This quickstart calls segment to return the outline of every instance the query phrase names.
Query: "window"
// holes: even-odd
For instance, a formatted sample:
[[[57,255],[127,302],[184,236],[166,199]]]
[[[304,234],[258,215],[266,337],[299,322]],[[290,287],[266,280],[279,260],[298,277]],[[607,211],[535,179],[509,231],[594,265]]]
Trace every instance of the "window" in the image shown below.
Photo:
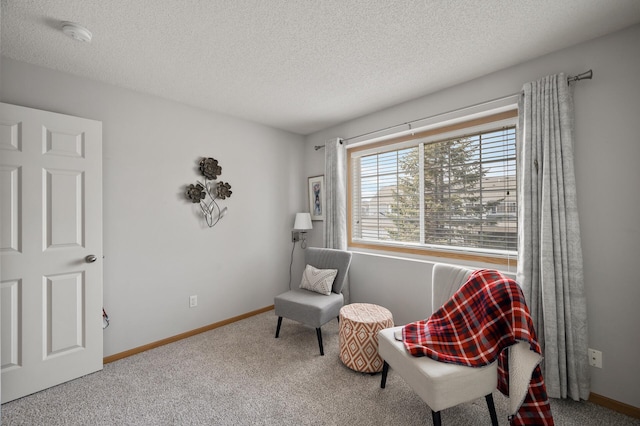
[[[509,112],[399,138],[371,146],[366,145],[349,150],[350,202],[350,246],[399,250],[482,260],[488,258],[503,264],[502,259],[514,258],[517,248],[516,160],[516,111]]]

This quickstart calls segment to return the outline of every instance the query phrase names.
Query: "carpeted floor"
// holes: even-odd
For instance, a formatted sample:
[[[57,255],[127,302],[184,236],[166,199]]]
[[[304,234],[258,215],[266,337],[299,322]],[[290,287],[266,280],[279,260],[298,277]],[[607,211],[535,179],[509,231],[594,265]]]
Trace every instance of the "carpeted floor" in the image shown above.
[[[105,370],[2,405],[2,425],[332,425],[432,425],[430,410],[391,369],[385,390],[380,388],[380,375],[359,374],[343,366],[338,357],[338,325],[336,320],[323,327],[325,357],[319,356],[315,330],[284,319],[279,340],[274,338],[276,318],[271,311],[190,338],[105,365]],[[640,421],[587,402],[551,400],[556,425],[640,425]],[[442,411],[443,425],[486,425],[491,423],[484,399]],[[507,425],[507,401],[499,392],[494,397],[501,425]]]

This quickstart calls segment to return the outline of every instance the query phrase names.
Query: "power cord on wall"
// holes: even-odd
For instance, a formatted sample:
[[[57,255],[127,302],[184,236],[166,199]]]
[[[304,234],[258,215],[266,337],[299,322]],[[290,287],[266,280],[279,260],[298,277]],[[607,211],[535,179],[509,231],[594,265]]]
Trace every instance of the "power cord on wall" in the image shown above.
[[[291,290],[292,272],[293,254],[294,254],[295,246],[295,240],[292,244],[292,248],[291,255],[289,273],[289,290]]]

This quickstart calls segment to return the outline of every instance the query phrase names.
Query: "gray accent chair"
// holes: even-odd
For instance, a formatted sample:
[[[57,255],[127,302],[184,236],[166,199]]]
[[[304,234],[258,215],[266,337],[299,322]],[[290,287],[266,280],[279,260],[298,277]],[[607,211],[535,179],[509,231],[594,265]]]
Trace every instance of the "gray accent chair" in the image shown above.
[[[350,252],[336,249],[318,248],[306,248],[305,253],[305,263],[319,269],[337,269],[338,271],[332,286],[332,291],[329,296],[298,288],[299,282],[293,289],[274,297],[275,313],[278,317],[277,328],[275,338],[279,337],[283,317],[290,319],[315,328],[320,351],[320,355],[324,355],[322,339],[321,326],[333,319],[339,317],[339,312],[344,303],[342,292],[350,265],[352,257]]]
[[[488,407],[492,425],[497,426],[498,422],[492,394],[497,388],[498,377],[497,370],[497,362],[477,368],[435,361],[428,357],[414,357],[405,349],[401,334],[403,326],[380,330],[378,336],[379,343],[378,351],[384,362],[380,388],[385,388],[388,371],[391,366],[405,381],[431,408],[433,425],[441,426],[441,411],[459,404],[469,402],[484,396]],[[434,264],[432,276],[432,312],[436,311],[451,298],[456,291],[466,282],[472,270],[452,265]]]

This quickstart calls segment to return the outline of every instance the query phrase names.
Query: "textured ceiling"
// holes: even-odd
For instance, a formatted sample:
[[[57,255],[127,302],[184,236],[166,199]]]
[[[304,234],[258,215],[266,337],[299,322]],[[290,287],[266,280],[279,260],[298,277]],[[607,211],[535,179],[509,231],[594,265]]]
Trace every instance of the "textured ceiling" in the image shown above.
[[[155,95],[302,134],[307,134],[441,89],[640,22],[640,1],[632,0],[197,0],[1,0],[1,50],[6,57]],[[94,33],[91,45],[76,41],[62,34],[60,21],[77,21]]]

